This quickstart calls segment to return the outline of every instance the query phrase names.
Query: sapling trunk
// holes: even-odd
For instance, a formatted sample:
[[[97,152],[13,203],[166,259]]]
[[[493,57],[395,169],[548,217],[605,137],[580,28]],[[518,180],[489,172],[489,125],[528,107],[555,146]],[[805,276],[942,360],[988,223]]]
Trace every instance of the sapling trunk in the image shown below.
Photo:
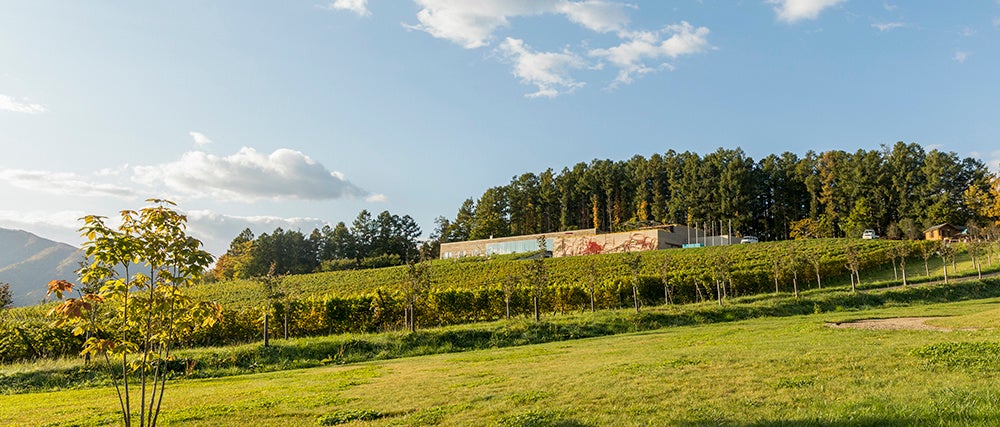
[[[639,308],[638,293],[637,286],[633,285],[633,297],[636,314],[637,313],[639,312]]]
[[[797,272],[793,270],[793,284],[794,296],[797,300],[799,297],[799,292],[797,284]]]
[[[723,305],[722,294],[720,281],[717,279],[715,280],[717,287],[717,291],[718,303],[721,307]]]

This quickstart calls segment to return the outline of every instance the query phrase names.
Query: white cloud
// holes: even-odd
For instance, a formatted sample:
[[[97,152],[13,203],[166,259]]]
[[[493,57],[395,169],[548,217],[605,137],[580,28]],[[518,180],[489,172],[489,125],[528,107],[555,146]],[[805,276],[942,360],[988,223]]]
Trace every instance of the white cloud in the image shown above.
[[[777,15],[778,19],[787,23],[792,23],[806,19],[816,19],[823,10],[841,3],[846,0],[767,0],[767,3],[776,5],[774,9]]]
[[[620,3],[607,1],[591,0],[592,1],[575,2],[565,1],[560,3],[557,8],[558,12],[566,15],[569,20],[591,30],[599,32],[622,31],[628,23],[629,19],[626,9],[635,7]]]
[[[0,110],[15,112],[20,113],[33,114],[46,112],[49,110],[43,105],[29,102],[25,97],[19,100],[8,95],[0,94]]]
[[[133,180],[150,186],[163,185],[172,190],[195,197],[210,197],[227,200],[248,201],[263,199],[303,199],[318,200],[368,196],[369,192],[356,186],[345,179],[342,174],[328,170],[322,165],[300,152],[288,149],[279,149],[270,154],[259,153],[253,148],[244,147],[235,154],[224,157],[217,156],[200,151],[186,152],[178,161],[157,165],[135,167]]]
[[[616,0],[414,0],[420,9],[417,13],[418,24],[405,26],[457,44],[467,49],[481,48],[492,43],[496,32],[501,28],[510,27],[514,18],[545,15],[559,16],[588,30],[600,33],[615,33],[622,42],[617,46],[602,48],[581,41],[588,51],[584,53],[570,47],[557,51],[536,51],[521,37],[504,37],[495,50],[501,58],[513,64],[513,74],[524,83],[534,86],[538,89],[526,96],[533,98],[543,97],[551,98],[573,91],[587,84],[571,75],[575,69],[602,69],[608,62],[618,67],[618,74],[612,86],[633,81],[633,76],[673,67],[665,61],[682,55],[700,52],[710,48],[706,39],[709,30],[704,27],[696,28],[687,23],[668,26],[658,31],[635,31],[629,28],[629,11],[639,8],[632,4]],[[600,58],[596,64],[586,60],[588,55],[592,58]]]
[[[883,8],[887,11],[894,11],[898,6],[891,4],[886,1],[884,1],[883,4]]]
[[[886,23],[876,23],[872,24],[872,27],[877,29],[882,32],[891,31],[891,30],[904,27],[907,24],[900,22],[888,22]]]
[[[113,184],[93,182],[94,180],[73,173],[42,171],[18,170],[0,170],[0,180],[5,181],[16,187],[59,195],[95,197],[107,196],[119,198],[133,198],[138,196],[136,192],[129,188]]]
[[[976,33],[975,29],[974,29],[970,27],[964,27],[960,33],[962,36],[966,37],[970,37],[975,35]]]
[[[387,201],[387,197],[383,194],[373,194],[364,199],[368,202],[371,202],[378,203]]]
[[[129,171],[130,169],[129,165],[127,164],[117,168],[103,168],[94,173],[95,175],[101,177],[108,177],[119,176]]]
[[[536,52],[524,44],[523,40],[508,38],[501,43],[499,50],[506,58],[514,63],[514,75],[520,78],[522,82],[536,86],[538,90],[525,96],[530,97],[545,97],[552,98],[560,95],[560,90],[570,92],[585,85],[576,81],[569,75],[569,70],[582,68],[586,65],[583,60],[575,54],[565,51],[561,53],[557,52]]]
[[[414,0],[421,8],[417,14],[418,24],[407,27],[426,32],[434,37],[448,40],[469,49],[478,48],[489,44],[493,34],[498,28],[510,26],[509,18],[547,14],[561,14],[571,21],[591,30],[601,32],[623,30],[629,19],[624,9],[631,7],[623,3],[603,0],[572,1],[566,0]]]
[[[367,0],[334,0],[328,7],[334,10],[343,10],[352,12],[357,14],[360,16],[368,16],[372,14],[367,7]]]
[[[662,61],[666,59],[673,59],[683,55],[687,55],[702,52],[711,48],[707,40],[710,30],[704,26],[696,28],[687,22],[683,22],[679,24],[670,25],[659,31],[651,32],[638,32],[622,34],[629,39],[620,45],[605,49],[594,49],[589,52],[591,56],[604,58],[619,69],[619,73],[613,85],[632,83],[633,76],[649,73],[663,68],[672,69],[670,64]],[[647,61],[655,61],[652,66]],[[669,38],[664,39],[668,34]]]
[[[995,17],[992,22],[995,27],[1000,27],[1000,17]]]
[[[197,146],[202,146],[210,144],[213,142],[212,140],[202,133],[194,131],[190,131],[189,134]]]
[[[971,52],[965,51],[956,51],[953,56],[952,59],[957,62],[960,63],[964,63],[972,54]]]

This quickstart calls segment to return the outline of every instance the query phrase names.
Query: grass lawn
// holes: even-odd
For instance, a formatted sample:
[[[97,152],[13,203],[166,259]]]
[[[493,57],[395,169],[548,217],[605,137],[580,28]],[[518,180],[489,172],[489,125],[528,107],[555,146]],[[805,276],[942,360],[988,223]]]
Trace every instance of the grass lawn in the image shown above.
[[[372,421],[348,421],[348,425],[502,425],[736,425],[843,426],[854,425],[1000,425],[1000,389],[996,388],[1000,364],[988,364],[1000,355],[1000,331],[991,328],[1000,320],[1000,298],[974,301],[797,316],[667,328],[656,331],[516,347],[180,382],[169,385],[161,421],[165,425],[318,425],[321,416],[329,423],[367,416]],[[115,425],[117,402],[112,388],[87,389],[0,396],[0,425]],[[936,325],[959,329],[948,332],[937,331],[832,329],[824,324],[872,317],[958,316],[930,321]],[[947,343],[990,343],[961,358],[962,347],[936,347]]]

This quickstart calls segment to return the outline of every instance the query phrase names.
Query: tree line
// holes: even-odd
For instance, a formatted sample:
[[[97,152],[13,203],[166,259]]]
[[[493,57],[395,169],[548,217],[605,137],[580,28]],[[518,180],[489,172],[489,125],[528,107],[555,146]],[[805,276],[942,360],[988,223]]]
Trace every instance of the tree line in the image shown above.
[[[220,256],[213,271],[214,278],[219,279],[262,277],[270,273],[281,274],[300,274],[322,271],[385,267],[405,264],[420,257],[417,241],[422,231],[410,215],[400,216],[384,211],[375,216],[363,209],[349,227],[343,222],[313,230],[308,236],[297,230],[284,230],[279,227],[269,234],[265,233],[255,237],[253,232],[248,228],[235,237],[226,253]]]
[[[620,231],[645,226],[674,223],[762,237],[765,241],[802,237],[859,237],[863,229],[875,229],[879,234],[916,237],[927,227],[941,223],[964,224],[987,220],[1000,221],[996,200],[1000,194],[1000,182],[980,160],[934,149],[927,151],[917,143],[899,143],[876,150],[808,152],[803,157],[787,152],[755,161],[739,149],[720,149],[707,155],[671,151],[646,157],[637,155],[626,161],[595,160],[554,171],[550,168],[538,174],[528,172],[512,178],[509,184],[489,188],[477,199],[466,199],[453,218],[437,217],[433,238],[445,242],[592,228],[608,231]]]

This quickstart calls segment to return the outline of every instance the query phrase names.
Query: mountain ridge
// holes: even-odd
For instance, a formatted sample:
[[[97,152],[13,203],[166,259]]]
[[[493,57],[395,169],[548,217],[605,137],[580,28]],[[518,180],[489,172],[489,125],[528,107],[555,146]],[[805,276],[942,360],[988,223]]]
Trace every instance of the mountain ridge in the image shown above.
[[[26,231],[0,228],[0,283],[10,283],[15,306],[30,305],[44,300],[48,281],[59,279],[76,281],[75,271],[83,257],[80,249],[67,244],[46,239]]]

